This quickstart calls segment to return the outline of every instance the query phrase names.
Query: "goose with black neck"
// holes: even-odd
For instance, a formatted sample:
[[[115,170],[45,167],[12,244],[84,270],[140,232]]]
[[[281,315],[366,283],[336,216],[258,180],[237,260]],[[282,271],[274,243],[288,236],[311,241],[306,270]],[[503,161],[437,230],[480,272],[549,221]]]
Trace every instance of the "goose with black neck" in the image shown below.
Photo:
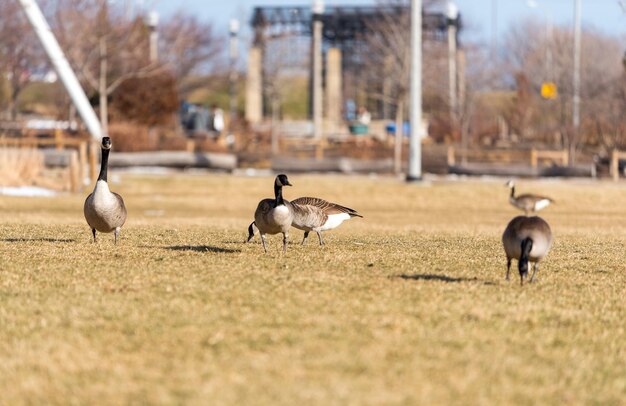
[[[274,187],[275,198],[271,199],[267,198],[260,201],[255,212],[255,222],[249,226],[252,228],[254,224],[259,230],[264,250],[267,254],[266,239],[266,233],[271,235],[283,233],[283,252],[285,254],[289,236],[289,232],[294,216],[294,211],[291,203],[283,198],[282,189],[285,186],[292,186],[286,175],[280,174],[275,178]]]
[[[118,194],[110,191],[107,180],[108,160],[112,144],[110,137],[103,137],[101,149],[101,169],[94,190],[86,199],[84,205],[84,213],[86,220],[92,231],[94,243],[96,240],[96,232],[107,233],[114,232],[114,243],[116,244],[121,228],[124,224],[127,216],[127,211],[122,197]]]

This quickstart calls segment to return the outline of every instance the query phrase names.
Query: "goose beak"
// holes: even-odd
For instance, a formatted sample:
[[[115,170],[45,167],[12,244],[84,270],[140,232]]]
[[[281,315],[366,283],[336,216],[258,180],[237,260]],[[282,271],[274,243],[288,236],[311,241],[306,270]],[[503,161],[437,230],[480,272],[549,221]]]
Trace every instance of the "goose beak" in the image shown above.
[[[294,186],[290,183],[288,181],[287,184],[284,186]]]

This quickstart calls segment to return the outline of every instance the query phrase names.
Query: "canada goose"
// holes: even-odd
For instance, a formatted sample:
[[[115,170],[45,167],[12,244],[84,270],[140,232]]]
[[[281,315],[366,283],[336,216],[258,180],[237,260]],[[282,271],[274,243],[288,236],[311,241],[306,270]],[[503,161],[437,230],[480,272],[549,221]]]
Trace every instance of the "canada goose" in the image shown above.
[[[86,199],[84,205],[84,214],[88,224],[92,230],[94,241],[96,241],[96,231],[105,233],[114,232],[115,245],[121,228],[124,224],[127,216],[127,211],[122,197],[118,194],[110,191],[107,182],[107,177],[108,159],[111,147],[111,141],[109,137],[103,137],[101,151],[102,155],[101,162],[101,167],[97,182],[93,192]]]
[[[551,198],[546,197],[537,195],[529,194],[524,194],[515,196],[515,185],[513,181],[509,180],[505,185],[511,189],[511,193],[509,198],[509,202],[514,206],[524,211],[527,216],[529,211],[535,212],[540,210],[546,207],[550,204],[554,202]]]
[[[523,286],[524,277],[528,276],[529,262],[534,262],[533,273],[529,281],[532,282],[538,269],[538,263],[547,255],[552,243],[552,235],[551,230],[547,222],[538,216],[529,217],[523,216],[517,216],[510,221],[505,230],[502,237],[502,241],[507,258],[507,269],[506,280],[509,280],[511,261],[514,258],[518,260],[518,267],[521,279],[520,282]]]
[[[342,206],[338,204],[329,202],[319,198],[311,197],[302,197],[291,201],[294,212],[294,219],[292,224],[294,227],[304,231],[304,237],[302,243],[304,245],[308,236],[310,231],[316,232],[319,239],[320,245],[324,245],[321,233],[321,231],[331,230],[341,225],[343,221],[355,217],[363,217],[356,210]]]
[[[304,245],[308,236],[310,231],[316,231],[321,245],[325,245],[321,235],[321,231],[331,230],[341,225],[343,221],[355,217],[364,217],[356,212],[356,210],[349,208],[317,198],[311,197],[301,197],[290,202],[293,209],[294,215],[292,226],[301,230],[305,231],[302,245]],[[254,236],[258,229],[253,221],[248,228],[248,243]]]
[[[255,212],[255,221],[250,225],[249,230],[253,229],[253,225],[257,227],[260,233],[261,238],[264,250],[267,254],[266,240],[265,235],[283,233],[283,252],[285,254],[289,235],[289,232],[293,219],[294,214],[292,205],[287,201],[283,199],[282,190],[283,186],[292,186],[289,182],[287,176],[283,174],[279,174],[275,179],[274,187],[275,199],[264,199],[260,201]]]

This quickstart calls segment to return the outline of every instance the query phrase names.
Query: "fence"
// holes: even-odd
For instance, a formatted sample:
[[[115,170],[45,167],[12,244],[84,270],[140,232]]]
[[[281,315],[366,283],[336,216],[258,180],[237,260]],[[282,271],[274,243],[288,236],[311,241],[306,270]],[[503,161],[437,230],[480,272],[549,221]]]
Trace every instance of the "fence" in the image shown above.
[[[87,168],[89,168],[89,179],[95,179],[97,172],[97,161],[98,149],[96,144],[92,143],[88,156],[89,141],[85,139],[71,138],[66,137],[62,131],[56,130],[53,138],[22,137],[18,138],[0,137],[0,147],[29,148],[37,148],[54,147],[54,150],[60,152],[68,150],[69,154],[49,154],[46,158],[47,163],[51,163],[55,166],[67,167],[69,172],[69,190],[73,192],[79,192],[84,180],[87,176]]]

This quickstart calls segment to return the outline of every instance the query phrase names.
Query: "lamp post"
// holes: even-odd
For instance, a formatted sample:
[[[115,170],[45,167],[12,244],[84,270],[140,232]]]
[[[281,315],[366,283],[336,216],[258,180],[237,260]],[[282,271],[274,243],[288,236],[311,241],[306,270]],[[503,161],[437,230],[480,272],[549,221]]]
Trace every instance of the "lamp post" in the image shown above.
[[[574,61],[573,84],[573,123],[574,137],[576,138],[579,130],[580,122],[580,76],[581,54],[581,0],[575,0],[574,7],[575,28],[574,29]],[[570,148],[570,162],[572,162],[573,157],[572,153],[571,155],[573,143],[571,143]]]
[[[407,182],[412,182],[421,181],[422,177],[421,146],[421,136],[420,132],[422,120],[422,90],[421,86],[422,74],[422,54],[421,50],[422,42],[422,0],[412,0],[411,5],[411,68],[410,91],[410,124],[411,128],[409,150],[409,161],[407,178]]]
[[[324,12],[324,4],[323,0],[314,0],[312,5],[313,23],[313,32],[312,55],[313,68],[312,87],[312,99],[313,127],[314,137],[318,142],[318,150],[317,154],[319,159],[322,151],[322,110],[323,106],[322,71],[322,33],[323,27],[322,16]]]
[[[230,107],[229,116],[229,132],[232,134],[234,122],[237,114],[237,86],[238,74],[237,70],[238,50],[238,36],[240,25],[238,19],[231,19],[229,27],[229,58],[230,62],[229,71],[229,109]]]
[[[156,63],[158,59],[158,33],[157,29],[159,21],[159,14],[155,11],[150,11],[147,16],[145,20],[150,32],[149,37],[149,59],[150,63]]]
[[[451,120],[453,124],[456,125],[457,119],[457,70],[456,61],[457,43],[456,39],[457,33],[458,9],[453,1],[448,1],[447,6],[448,44],[448,56],[449,78],[449,103]]]

